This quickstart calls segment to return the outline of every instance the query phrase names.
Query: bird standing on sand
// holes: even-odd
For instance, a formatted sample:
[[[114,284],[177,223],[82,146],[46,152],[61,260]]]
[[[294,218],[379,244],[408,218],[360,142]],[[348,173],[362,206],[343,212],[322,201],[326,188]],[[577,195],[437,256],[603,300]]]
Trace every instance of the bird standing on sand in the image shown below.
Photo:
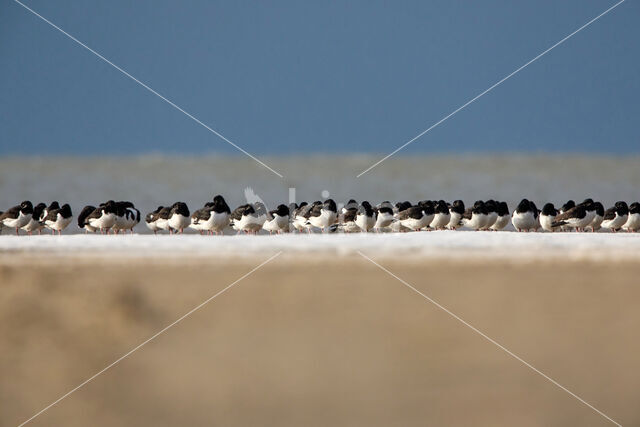
[[[27,235],[32,235],[33,231],[38,231],[39,234],[41,234],[41,231],[44,226],[42,222],[41,222],[44,218],[42,214],[46,207],[45,203],[40,203],[34,207],[33,210],[32,216],[28,223],[21,228],[29,234]]]
[[[553,203],[546,203],[543,207],[542,211],[541,211],[539,219],[540,223],[542,229],[546,231],[551,232],[557,231],[560,227],[553,227],[552,224],[558,214],[558,212]]]
[[[414,231],[418,231],[427,226],[433,218],[432,214],[430,218],[424,213],[423,207],[416,205],[417,206],[412,206],[399,212],[396,216],[397,221],[399,222],[402,228]]]
[[[435,206],[435,212],[434,217],[429,226],[431,228],[437,230],[444,230],[451,220],[451,216],[449,208],[444,200],[439,200]]]
[[[191,222],[190,227],[193,228],[201,233],[206,232],[210,234],[222,234],[225,228],[229,225],[231,212],[229,207],[224,199],[221,195],[217,195],[213,198],[213,202],[209,202],[201,209],[194,211],[191,216]]]
[[[479,200],[474,203],[473,207],[466,209],[462,217],[462,223],[464,227],[474,230],[478,231],[486,228],[489,222],[489,218],[486,207],[483,201]]]
[[[627,222],[623,225],[623,229],[629,232],[637,232],[640,228],[640,203],[634,201],[629,207],[629,212]]]
[[[292,214],[292,224],[295,229],[300,233],[304,230],[308,230],[306,225],[308,216],[311,206],[306,202],[301,202],[299,206],[294,204],[295,207]],[[291,213],[291,207],[290,210]]]
[[[356,220],[359,208],[358,203],[354,199],[350,199],[347,203],[341,210],[341,214],[339,218],[339,221],[342,227],[342,232],[347,233],[357,232],[361,231],[360,227],[356,224]]]
[[[510,219],[510,214],[508,206],[506,202],[502,201],[503,202],[497,202],[496,207],[497,218],[493,225],[490,228],[491,230],[496,231],[500,231],[504,229],[509,223]]]
[[[355,222],[361,231],[365,233],[369,231],[374,227],[376,222],[376,218],[375,213],[372,207],[368,201],[363,201],[360,206],[358,210],[356,215]]]
[[[516,230],[520,232],[523,231],[532,231],[536,229],[538,223],[537,216],[538,218],[537,208],[531,205],[530,201],[523,198],[512,215],[512,223]]]
[[[38,218],[41,222],[47,216],[49,211],[60,208],[58,201],[53,200],[49,205],[49,206],[44,209],[41,214]]]
[[[16,235],[19,235],[19,229],[27,225],[33,216],[33,204],[29,201],[23,201],[20,205],[12,207],[0,215],[0,222],[4,226],[10,228],[14,228],[16,232]]]
[[[57,231],[60,236],[62,231],[71,223],[73,217],[71,208],[69,204],[64,204],[61,208],[57,209],[50,210],[47,215],[44,219],[43,222],[45,226],[53,231],[53,235]]]
[[[424,220],[426,224],[423,229],[427,231],[431,231],[430,225],[433,220],[435,216],[435,203],[430,200],[424,200],[417,203],[422,208],[424,215]]]
[[[133,203],[128,201],[116,202],[116,220],[112,229],[116,235],[121,231],[129,230],[133,235],[133,229],[140,221],[140,211],[136,209]]]
[[[376,222],[373,228],[379,233],[381,228],[388,228],[392,224],[394,220],[393,211],[393,206],[390,202],[386,201],[380,204],[376,209]]]
[[[148,213],[145,217],[145,222],[148,228],[155,234],[157,234],[157,233],[160,229],[157,224],[158,216],[159,212],[164,208],[163,206],[159,206],[153,211]]]
[[[173,205],[166,223],[169,227],[170,235],[175,231],[177,233],[183,234],[184,228],[188,227],[191,223],[190,214],[189,210],[185,202],[177,202],[173,204]]]
[[[327,199],[323,204],[315,204],[309,213],[308,222],[311,226],[321,229],[323,233],[326,233],[330,227],[337,223],[338,216],[337,215],[337,207],[333,199]]]
[[[611,208],[607,209],[604,215],[604,218],[601,224],[603,228],[609,228],[612,232],[616,232],[621,229],[623,225],[625,225],[628,219],[629,209],[627,204],[623,201],[619,201]]]
[[[450,216],[450,220],[448,226],[449,229],[454,230],[458,228],[462,225],[462,217],[465,212],[465,206],[463,200],[455,200],[449,208]]]
[[[597,231],[601,228],[601,224],[604,218],[605,211],[602,203],[598,202],[594,202],[594,209],[595,213],[594,217],[591,222],[586,228],[591,228],[592,233],[593,232]]]
[[[100,205],[91,213],[87,216],[85,222],[95,229],[99,229],[102,234],[109,231],[115,223],[116,217],[115,213],[116,211],[116,206],[114,200],[109,200],[109,201]]]
[[[493,225],[494,225],[498,218],[497,208],[497,204],[495,200],[491,199],[484,203],[487,214],[487,224],[481,230],[490,230]]]
[[[289,231],[289,209],[285,204],[281,204],[274,210],[267,212],[267,218],[263,225],[263,229],[267,231],[271,234],[275,232],[275,233],[279,234]]]
[[[260,202],[255,202],[257,203],[244,205],[241,211],[240,219],[234,222],[235,226],[239,233],[244,232],[248,234],[257,234],[262,227],[267,217],[266,207]]]
[[[552,227],[567,227],[568,230],[572,228],[577,231],[581,231],[593,220],[588,216],[585,204],[581,203],[556,216],[554,220],[551,224]]]

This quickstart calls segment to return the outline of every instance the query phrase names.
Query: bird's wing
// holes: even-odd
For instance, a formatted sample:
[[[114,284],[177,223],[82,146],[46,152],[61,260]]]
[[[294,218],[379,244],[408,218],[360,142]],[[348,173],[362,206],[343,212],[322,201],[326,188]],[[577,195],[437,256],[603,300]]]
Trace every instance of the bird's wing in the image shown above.
[[[245,198],[248,204],[255,204],[259,202],[266,206],[266,205],[263,201],[254,191],[251,187],[246,187],[244,191]]]
[[[574,207],[556,216],[554,222],[564,221],[572,217],[577,209],[578,208]]]
[[[0,216],[0,221],[7,218],[11,218],[12,219],[18,216],[19,216],[20,206],[14,206],[6,211],[2,214]]]
[[[616,214],[616,209],[617,208],[613,207],[606,210],[604,215],[603,220],[611,220],[615,218]]]

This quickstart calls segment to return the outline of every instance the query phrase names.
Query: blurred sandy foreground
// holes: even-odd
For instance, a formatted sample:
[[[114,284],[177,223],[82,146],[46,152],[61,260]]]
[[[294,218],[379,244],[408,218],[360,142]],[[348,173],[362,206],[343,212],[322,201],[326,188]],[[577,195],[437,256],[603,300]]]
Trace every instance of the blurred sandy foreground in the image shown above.
[[[272,261],[180,323],[32,421],[29,425],[100,426],[128,425],[135,426],[218,425],[230,426],[511,425],[525,426],[610,425],[608,421],[358,255],[319,258],[284,255]],[[3,253],[0,259],[0,426],[15,426],[268,258],[270,254],[221,261],[206,257],[185,262],[170,259],[60,258],[44,263],[44,255]],[[387,268],[493,338],[623,425],[640,425],[640,364],[638,331],[640,327],[640,267],[637,262],[584,261],[513,263],[485,260],[462,262],[395,259],[379,259]]]

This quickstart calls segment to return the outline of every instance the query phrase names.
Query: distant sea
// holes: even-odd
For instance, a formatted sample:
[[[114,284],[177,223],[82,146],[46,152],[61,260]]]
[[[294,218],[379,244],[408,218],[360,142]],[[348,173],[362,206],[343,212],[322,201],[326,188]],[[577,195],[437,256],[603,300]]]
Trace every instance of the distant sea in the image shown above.
[[[311,201],[332,197],[339,203],[346,203],[349,198],[371,202],[432,199],[463,199],[467,204],[479,199],[506,200],[512,209],[523,196],[533,200],[541,207],[547,200],[560,205],[570,198],[582,201],[586,196],[602,201],[606,208],[617,200],[640,201],[640,156],[622,157],[598,155],[543,154],[529,155],[510,154],[424,155],[392,157],[359,178],[355,177],[381,157],[370,155],[322,155],[260,158],[285,177],[280,178],[248,157],[223,155],[179,156],[154,154],[125,157],[0,157],[0,211],[26,200],[48,203],[52,200],[70,203],[75,215],[87,204],[95,205],[108,199],[132,201],[144,214],[158,206],[184,200],[192,210],[199,208],[216,194],[223,194],[232,208],[245,202],[245,190],[247,186],[270,207],[289,201],[290,188],[294,188],[296,201]]]

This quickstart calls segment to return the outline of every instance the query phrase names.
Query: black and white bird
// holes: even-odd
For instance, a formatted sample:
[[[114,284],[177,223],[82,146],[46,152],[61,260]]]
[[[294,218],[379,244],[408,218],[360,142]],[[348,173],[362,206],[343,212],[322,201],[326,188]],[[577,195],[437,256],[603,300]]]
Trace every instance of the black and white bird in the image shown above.
[[[289,231],[289,207],[283,204],[279,204],[275,210],[268,211],[266,220],[263,225],[263,229],[267,231],[271,234],[275,232],[275,233],[279,234]]]
[[[450,216],[450,220],[448,224],[448,228],[452,230],[459,228],[462,224],[462,217],[465,212],[465,206],[463,200],[455,200],[449,208]]]
[[[330,227],[337,223],[338,218],[337,211],[337,207],[333,199],[328,199],[320,205],[315,205],[311,211],[307,221],[313,227],[321,229],[323,233],[328,232]]]
[[[591,222],[592,218],[589,218],[586,208],[586,204],[581,203],[557,215],[551,225],[553,227],[568,227],[565,229],[574,229],[577,231],[583,231],[586,226]]]
[[[436,204],[434,209],[435,213],[433,219],[429,225],[430,228],[437,230],[444,230],[448,225],[451,219],[451,215],[447,203],[443,200],[439,200]]]
[[[515,229],[520,232],[523,231],[534,231],[538,226],[538,214],[537,209],[528,199],[522,199],[515,210],[512,215],[512,223]]]
[[[157,217],[155,223],[156,227],[160,230],[169,231],[171,234],[172,230],[169,225],[168,221],[171,216],[171,212],[173,208],[173,205],[170,206],[165,206],[157,213]]]
[[[170,213],[167,220],[167,224],[169,228],[170,233],[176,232],[182,234],[185,228],[189,226],[191,222],[190,216],[190,212],[186,203],[182,202],[177,202],[172,205]]]
[[[232,229],[239,232],[242,231],[238,228],[237,224],[238,225],[246,208],[251,207],[251,205],[247,203],[239,206],[234,209],[230,215],[230,225]]]
[[[256,203],[244,205],[243,206],[239,220],[234,221],[234,226],[238,231],[238,233],[243,232],[250,234],[257,234],[262,227],[267,217],[267,210],[263,203],[257,201]]]
[[[110,200],[105,203],[99,205],[92,213],[87,216],[86,221],[89,225],[95,229],[100,230],[102,234],[109,231],[115,223],[116,217],[116,203],[112,200]]]
[[[309,229],[306,224],[311,206],[306,202],[301,202],[300,205],[296,205],[291,215],[292,217],[292,225],[296,231],[301,232]],[[290,210],[291,213],[291,207]]]
[[[422,206],[425,217],[426,224],[423,230],[431,231],[430,225],[433,220],[435,216],[435,210],[436,202],[429,200],[425,200],[418,202],[418,206]]]
[[[500,231],[504,229],[509,223],[510,219],[510,214],[508,206],[506,202],[502,201],[500,202],[496,202],[496,210],[497,216],[496,220],[490,229],[494,231]]]
[[[551,232],[557,231],[560,227],[553,227],[552,224],[555,220],[556,216],[558,215],[558,211],[555,207],[553,203],[546,203],[543,207],[542,211],[541,211],[539,219],[541,227],[544,231]]]
[[[619,201],[611,208],[607,209],[604,215],[604,218],[601,224],[603,228],[609,228],[612,232],[616,232],[621,229],[623,225],[625,225],[628,219],[629,209],[627,203],[623,201]]]
[[[33,204],[29,201],[23,201],[20,205],[12,207],[0,215],[0,223],[6,227],[15,229],[17,235],[19,235],[19,229],[27,225],[33,216]]]
[[[205,222],[211,218],[211,202],[206,202],[203,208],[195,210],[191,213],[191,221],[188,227],[198,231],[202,236],[206,231],[207,235],[212,233],[204,226]]]
[[[217,195],[213,197],[212,212],[213,217],[209,226],[212,231],[216,234],[222,234],[225,228],[229,225],[231,212],[230,208],[222,195]]]
[[[128,229],[133,235],[133,229],[140,221],[140,211],[136,209],[133,203],[128,201],[120,201],[116,203],[116,220],[112,229],[116,235],[121,231],[126,232]]]
[[[46,216],[47,216],[49,211],[56,209],[60,209],[60,206],[58,201],[52,201],[49,205],[49,206],[44,209],[41,214],[38,218],[42,222]]]
[[[402,232],[411,231],[411,229],[404,227],[399,219],[400,213],[414,206],[411,202],[407,201],[402,202],[396,202],[393,209],[394,215],[394,220],[390,227],[393,232]]]
[[[537,231],[540,227],[540,214],[541,210],[537,208],[536,204],[532,201],[529,201],[531,209],[534,214],[536,224],[534,229],[533,230],[533,231]]]
[[[396,214],[396,218],[402,227],[401,230],[406,229],[414,231],[420,231],[422,228],[427,227],[432,220],[435,213],[426,216],[423,206],[415,205],[401,211]]]
[[[386,201],[376,207],[376,223],[374,224],[374,228],[376,232],[380,232],[380,230],[390,227],[394,220],[393,210],[393,206],[390,202]]]
[[[575,200],[570,199],[558,210],[558,214],[562,214],[575,207],[576,205],[574,201]],[[571,227],[564,225],[566,226],[561,226],[560,229],[562,231],[568,231],[572,228]]]
[[[594,205],[594,209],[595,215],[591,222],[587,227],[591,229],[592,232],[598,231],[601,227],[602,222],[603,222],[605,210],[601,202],[594,202],[593,207]]]
[[[497,209],[497,204],[495,200],[491,199],[484,203],[487,214],[487,224],[481,230],[490,230],[497,220],[498,216]]]
[[[201,209],[194,211],[191,216],[191,223],[190,227],[195,229],[201,233],[206,232],[210,234],[223,234],[224,229],[229,225],[231,212],[229,207],[224,199],[221,195],[217,195],[213,198],[213,202],[209,202]]]
[[[162,228],[158,227],[157,222],[159,216],[159,212],[164,208],[163,206],[159,206],[153,211],[148,213],[145,217],[145,223],[148,228],[155,234]]]
[[[374,228],[376,221],[375,211],[371,205],[368,201],[363,201],[358,209],[356,216],[355,222],[359,229],[363,232],[367,232]]]
[[[44,218],[43,222],[46,227],[52,230],[55,235],[56,230],[60,236],[62,231],[71,223],[73,217],[71,208],[69,204],[64,204],[61,208],[57,209],[49,210],[46,217]]]
[[[83,208],[81,212],[78,216],[77,221],[78,227],[85,230],[85,233],[95,232],[97,229],[89,224],[87,219],[89,215],[93,213],[96,209],[94,206],[88,205]]]
[[[640,230],[640,203],[634,201],[629,207],[629,212],[627,221],[622,228],[628,232],[636,232]]]
[[[595,217],[596,215],[596,207],[595,203],[592,198],[587,198],[580,204],[585,207],[586,215],[585,221],[587,221],[587,224],[579,228],[584,231],[591,223]]]
[[[38,203],[33,209],[32,216],[28,223],[21,228],[28,233],[28,235],[32,235],[32,233],[36,231],[40,234],[42,229],[44,225],[41,221],[44,219],[43,212],[46,208],[46,204],[42,203]]]
[[[341,210],[341,214],[339,217],[339,222],[341,225],[343,233],[350,233],[357,232],[361,231],[360,227],[357,225],[356,220],[358,213],[359,205],[354,199],[350,199],[347,203]]]
[[[486,227],[486,225],[488,222],[488,217],[486,208],[483,201],[477,200],[472,207],[466,209],[462,217],[462,225],[466,228],[478,231]]]

